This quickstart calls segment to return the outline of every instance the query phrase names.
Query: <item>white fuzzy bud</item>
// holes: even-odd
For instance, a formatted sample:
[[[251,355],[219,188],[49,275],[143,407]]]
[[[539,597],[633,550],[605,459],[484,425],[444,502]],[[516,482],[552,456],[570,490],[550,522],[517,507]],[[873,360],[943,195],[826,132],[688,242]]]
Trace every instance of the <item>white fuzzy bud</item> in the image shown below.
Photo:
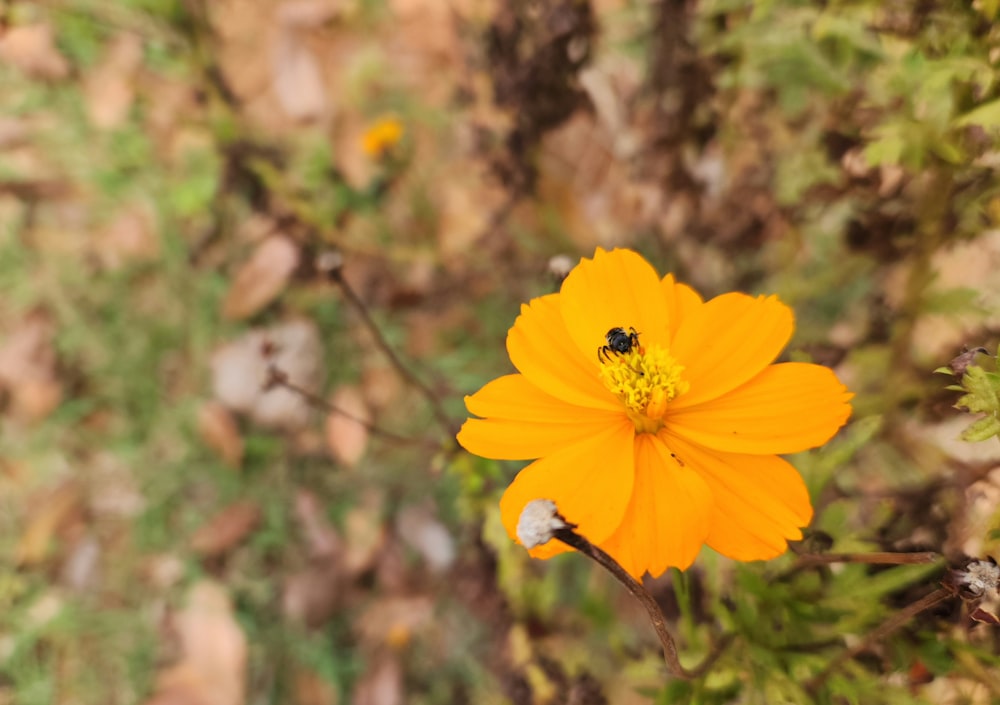
[[[981,597],[991,592],[996,593],[1000,588],[1000,567],[991,559],[985,560],[974,560],[967,565],[964,571],[957,571],[956,577],[959,587],[964,589],[971,597]]]
[[[516,530],[518,538],[528,550],[544,544],[552,539],[555,531],[566,528],[573,528],[558,513],[556,504],[552,500],[544,499],[537,499],[529,502],[523,509],[518,522]]]

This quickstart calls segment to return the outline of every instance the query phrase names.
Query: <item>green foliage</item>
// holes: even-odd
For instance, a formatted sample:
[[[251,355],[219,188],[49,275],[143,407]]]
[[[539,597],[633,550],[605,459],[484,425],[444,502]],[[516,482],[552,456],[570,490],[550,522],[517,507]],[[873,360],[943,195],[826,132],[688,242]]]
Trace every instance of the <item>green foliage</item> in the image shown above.
[[[970,442],[981,442],[996,437],[1000,437],[1000,373],[996,369],[997,356],[991,356],[993,370],[989,371],[982,366],[973,362],[978,351],[973,350],[956,359],[964,360],[965,368],[960,384],[948,386],[950,390],[964,392],[957,401],[955,407],[973,414],[985,415],[971,424],[961,435],[962,440]],[[936,372],[951,375],[955,374],[951,368],[939,368]]]

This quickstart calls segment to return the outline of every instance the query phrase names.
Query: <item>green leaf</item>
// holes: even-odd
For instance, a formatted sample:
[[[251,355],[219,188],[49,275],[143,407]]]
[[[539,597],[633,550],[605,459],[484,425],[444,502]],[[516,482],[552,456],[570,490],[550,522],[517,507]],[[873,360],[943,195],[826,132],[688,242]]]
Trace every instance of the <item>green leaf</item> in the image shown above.
[[[963,377],[962,384],[967,393],[959,399],[956,405],[965,408],[974,413],[1000,413],[1000,376],[996,373],[990,373],[978,366],[970,366]]]
[[[957,287],[940,291],[933,292],[927,295],[924,301],[925,311],[929,313],[953,314],[960,313],[985,313],[984,308],[978,302],[981,292],[969,287]]]
[[[973,7],[979,10],[980,13],[986,20],[991,21],[995,19],[1000,9],[1000,0],[979,0],[979,3],[973,3]]]
[[[986,128],[1000,128],[1000,99],[997,99],[981,105],[954,120],[954,126],[963,127],[971,125],[977,125]]]
[[[901,162],[906,144],[900,124],[890,124],[879,126],[876,131],[876,138],[865,147],[864,153],[867,163],[871,166],[878,166],[886,164],[896,165]]]
[[[970,442],[979,442],[987,440],[995,436],[1000,436],[1000,419],[995,416],[988,416],[971,424],[961,435],[962,440]]]

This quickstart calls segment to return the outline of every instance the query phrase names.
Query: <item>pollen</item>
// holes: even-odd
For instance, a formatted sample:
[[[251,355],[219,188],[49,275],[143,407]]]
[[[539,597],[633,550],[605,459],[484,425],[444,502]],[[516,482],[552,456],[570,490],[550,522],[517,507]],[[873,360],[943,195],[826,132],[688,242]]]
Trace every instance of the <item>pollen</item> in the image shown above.
[[[621,400],[639,432],[655,432],[662,427],[662,420],[670,401],[689,390],[689,383],[683,379],[684,368],[662,347],[654,345],[645,348],[637,347],[628,352],[609,356],[600,363],[599,376],[604,385]]]

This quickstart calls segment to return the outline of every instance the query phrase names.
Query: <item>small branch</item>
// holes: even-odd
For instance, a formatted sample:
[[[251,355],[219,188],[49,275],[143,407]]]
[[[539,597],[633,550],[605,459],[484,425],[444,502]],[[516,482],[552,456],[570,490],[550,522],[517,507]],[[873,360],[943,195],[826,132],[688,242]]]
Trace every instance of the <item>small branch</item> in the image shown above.
[[[573,530],[572,526],[568,525],[553,532],[553,537],[574,548],[594,560],[611,573],[645,608],[663,648],[664,660],[668,669],[674,676],[684,679],[694,679],[705,673],[715,662],[730,642],[732,635],[727,635],[715,642],[705,659],[695,668],[687,669],[680,662],[677,649],[662,612],[653,598],[645,588],[622,568],[610,555]]]
[[[875,643],[883,639],[921,612],[939,603],[955,594],[953,590],[948,588],[940,588],[935,591],[904,608],[890,617],[869,633],[858,643],[853,647],[845,650],[829,663],[824,670],[805,684],[806,691],[814,695],[816,691],[834,671],[847,661],[855,657]]]
[[[268,378],[265,383],[265,389],[270,389],[276,387],[282,387],[300,396],[315,408],[321,409],[329,413],[342,416],[362,426],[373,435],[402,444],[413,445],[423,445],[437,449],[439,445],[425,439],[406,437],[387,430],[367,420],[338,407],[327,400],[314,394],[290,381],[286,373],[271,363],[268,367]]]
[[[374,337],[376,344],[404,380],[418,390],[427,401],[437,422],[450,437],[454,437],[458,432],[458,428],[445,412],[438,397],[430,387],[416,376],[403,362],[382,334],[378,326],[371,317],[364,303],[343,277],[342,266],[338,261],[324,270],[328,276],[340,289],[348,301],[356,310]]]
[[[896,565],[909,564],[932,564],[941,558],[940,554],[933,552],[897,553],[893,552],[875,552],[871,553],[812,554],[801,554],[792,570],[805,567],[835,563],[850,563]]]

